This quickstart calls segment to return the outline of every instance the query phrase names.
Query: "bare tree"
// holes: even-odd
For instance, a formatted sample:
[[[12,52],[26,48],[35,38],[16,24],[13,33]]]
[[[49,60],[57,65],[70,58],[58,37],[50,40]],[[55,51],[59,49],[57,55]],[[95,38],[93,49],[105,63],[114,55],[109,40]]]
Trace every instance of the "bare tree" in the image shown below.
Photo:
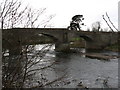
[[[42,24],[44,28],[48,26],[52,26],[49,24],[48,24],[55,16],[55,14],[54,14],[52,15],[51,15],[44,20],[43,19],[42,23],[40,23],[41,26]]]
[[[23,27],[35,27],[33,28],[37,27],[36,28],[40,26],[42,23],[45,27],[47,23],[48,25],[48,21],[49,23],[50,21],[55,15],[50,15],[49,18],[45,19],[43,23],[43,20],[41,23],[40,20],[41,19],[40,16],[45,12],[46,8],[41,9],[39,10],[35,10],[31,8],[30,9],[27,5],[24,9],[20,7],[25,7],[23,6],[22,6],[21,2],[16,0],[17,1],[11,0],[3,0],[5,1],[0,4],[1,6],[0,18],[1,28],[3,29],[10,28],[21,27],[25,28]]]
[[[100,31],[101,27],[101,23],[98,21],[96,21],[96,22],[92,24],[92,31]]]
[[[22,13],[24,13],[25,10],[23,10],[23,12],[19,13],[19,14],[18,16],[18,12],[19,7],[20,9],[21,3],[16,1],[10,0],[12,1],[8,0],[4,0],[6,1],[2,2],[1,6],[2,10],[1,8],[0,18],[1,22],[0,20],[1,24],[1,27],[2,29],[7,28],[13,28],[16,24],[17,22],[19,24],[20,21],[22,16]],[[26,7],[25,9],[27,9]]]
[[[41,68],[32,68],[36,65],[37,65],[50,49],[52,46],[52,44],[45,45],[41,50],[37,51],[34,50],[35,45],[22,45],[20,40],[19,45],[14,47],[14,44],[12,49],[11,45],[9,50],[7,50],[3,48],[2,53],[3,53],[2,55],[3,61],[2,59],[3,69],[3,77],[2,75],[3,81],[3,87],[6,88],[10,88],[24,87],[25,81],[31,77],[31,75],[34,75],[37,70],[45,69],[45,67]],[[28,8],[28,6],[27,6],[23,9],[21,9],[22,6],[21,2],[16,1],[12,0],[6,0],[1,3],[0,21],[1,25],[1,29],[15,28],[17,27],[32,28],[39,27],[40,23],[38,22],[40,18],[40,17],[46,9],[47,8],[44,8],[40,10],[33,10],[32,8]],[[52,15],[47,19],[45,20],[43,24],[45,25],[46,28],[48,22],[55,16],[53,15]],[[13,52],[19,49],[20,47],[20,51],[15,56],[16,51],[14,54]],[[27,41],[27,37],[26,39],[23,41]],[[13,38],[12,41],[14,41]],[[11,40],[10,43],[12,43]],[[9,53],[9,55],[6,54]],[[49,67],[48,65],[47,67]]]

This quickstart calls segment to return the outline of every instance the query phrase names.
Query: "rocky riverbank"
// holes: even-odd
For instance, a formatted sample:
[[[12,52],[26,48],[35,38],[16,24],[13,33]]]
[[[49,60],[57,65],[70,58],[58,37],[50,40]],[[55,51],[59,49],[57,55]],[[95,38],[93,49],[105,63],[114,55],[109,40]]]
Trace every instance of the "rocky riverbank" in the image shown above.
[[[120,58],[118,55],[109,55],[97,53],[81,53],[84,54],[86,57],[99,59],[106,60],[114,59],[119,58]]]

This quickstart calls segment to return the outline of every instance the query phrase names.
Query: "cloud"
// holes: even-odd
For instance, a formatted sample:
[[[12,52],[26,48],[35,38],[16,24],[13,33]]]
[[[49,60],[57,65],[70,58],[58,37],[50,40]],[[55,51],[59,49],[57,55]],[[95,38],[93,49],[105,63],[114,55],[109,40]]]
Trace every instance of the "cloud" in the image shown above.
[[[47,9],[47,13],[50,14],[56,14],[56,15],[53,20],[52,20],[55,26],[56,27],[60,27],[70,25],[68,24],[72,16],[76,14],[82,14],[84,15],[86,24],[90,27],[92,23],[99,20],[102,21],[102,15],[106,13],[107,11],[111,18],[111,19],[113,22],[117,22],[117,17],[118,11],[117,13],[118,4],[118,0],[24,0],[30,3],[34,8],[38,8],[38,9],[42,7],[46,7]]]

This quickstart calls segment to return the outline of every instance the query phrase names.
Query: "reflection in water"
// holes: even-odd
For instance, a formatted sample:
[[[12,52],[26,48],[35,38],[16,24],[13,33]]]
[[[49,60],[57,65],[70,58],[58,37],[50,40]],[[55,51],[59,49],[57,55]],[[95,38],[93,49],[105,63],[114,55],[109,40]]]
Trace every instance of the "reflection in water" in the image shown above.
[[[48,87],[62,87],[73,88],[77,87],[78,83],[83,82],[83,84],[91,88],[104,88],[104,81],[107,80],[108,82],[107,84],[111,87],[117,87],[118,81],[118,60],[116,59],[108,61],[103,61],[96,59],[92,59],[85,57],[85,55],[80,53],[84,53],[86,52],[85,49],[76,49],[80,52],[74,53],[65,53],[55,52],[54,49],[54,45],[45,53],[42,52],[41,49],[44,48],[43,52],[44,51],[48,50],[49,47],[45,47],[47,48],[43,47],[48,45],[47,44],[43,45],[35,45],[31,52],[27,53],[27,60],[33,61],[35,62],[39,61],[39,62],[30,68],[29,69],[29,70],[38,69],[40,70],[35,71],[35,75],[31,77],[30,76],[26,82],[25,87],[29,87],[34,86],[41,84],[40,82],[42,82],[44,84],[51,82],[59,78],[61,80],[58,80],[52,84],[50,85],[45,86]],[[21,61],[22,68],[25,64],[25,62]],[[64,78],[60,78],[64,75],[65,76]],[[41,55],[45,57],[43,57],[41,59]],[[22,69],[22,71],[24,71],[23,68]],[[42,68],[44,69],[39,69]],[[44,68],[45,67],[47,68]]]

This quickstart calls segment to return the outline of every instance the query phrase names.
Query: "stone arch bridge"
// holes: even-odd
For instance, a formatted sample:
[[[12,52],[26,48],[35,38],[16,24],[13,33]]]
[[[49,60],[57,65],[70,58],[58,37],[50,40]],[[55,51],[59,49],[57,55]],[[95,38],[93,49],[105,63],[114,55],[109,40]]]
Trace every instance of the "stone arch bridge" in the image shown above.
[[[19,45],[20,44],[27,44],[27,42],[32,41],[32,38],[34,41],[34,43],[38,43],[38,41],[34,39],[33,38],[35,35],[38,39],[39,37],[39,35],[42,34],[47,36],[53,39],[55,44],[55,50],[58,51],[68,50],[70,48],[69,45],[71,41],[71,38],[79,37],[83,37],[81,38],[85,39],[86,43],[86,49],[93,49],[91,50],[99,49],[103,49],[107,46],[117,43],[118,39],[118,33],[116,32],[101,32],[85,31],[76,31],[68,30],[65,28],[14,28],[12,29],[3,29],[2,32],[2,36],[3,48],[5,48]]]

